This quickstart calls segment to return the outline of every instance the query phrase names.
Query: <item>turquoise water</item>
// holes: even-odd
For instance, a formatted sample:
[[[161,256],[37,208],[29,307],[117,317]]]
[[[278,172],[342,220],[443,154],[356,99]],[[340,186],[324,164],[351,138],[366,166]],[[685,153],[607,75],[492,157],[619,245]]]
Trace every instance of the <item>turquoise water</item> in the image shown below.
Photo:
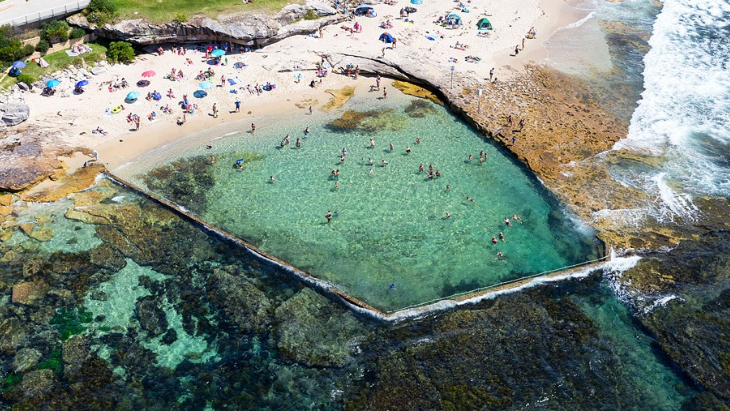
[[[441,106],[404,96],[386,101],[357,96],[342,109],[360,112],[372,110],[372,116],[363,121],[360,128],[345,130],[326,125],[341,114],[307,116],[302,114],[250,133],[239,133],[214,140],[212,151],[203,147],[184,153],[183,157],[201,157],[196,167],[213,167],[211,180],[196,180],[210,185],[204,193],[205,200],[199,197],[173,198],[180,204],[200,214],[206,221],[246,240],[270,254],[327,281],[378,308],[391,310],[512,279],[597,258],[596,245],[588,233],[579,232],[544,194],[539,184],[497,148]],[[519,215],[522,221],[507,227],[504,218]],[[233,166],[238,158],[246,158],[243,172]],[[427,178],[430,164],[442,177]],[[292,141],[283,147],[279,144],[287,133]],[[324,216],[329,210],[335,215],[329,224]],[[486,162],[479,162],[480,150],[487,154]],[[505,241],[491,242],[502,231]],[[411,104],[421,104],[414,118]],[[344,147],[347,151],[345,162],[339,161]],[[212,166],[207,159],[211,154],[217,158]],[[339,178],[331,175],[333,168],[340,171]],[[170,193],[158,188],[157,193],[164,196]],[[174,173],[184,173],[189,170],[177,168]],[[311,133],[303,134],[308,125]]]

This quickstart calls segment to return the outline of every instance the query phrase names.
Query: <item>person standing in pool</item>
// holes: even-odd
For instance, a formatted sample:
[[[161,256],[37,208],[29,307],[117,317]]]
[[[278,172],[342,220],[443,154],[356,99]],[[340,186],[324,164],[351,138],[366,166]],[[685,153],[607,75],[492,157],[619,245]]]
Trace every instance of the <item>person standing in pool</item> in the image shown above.
[[[374,139],[371,138],[370,141],[370,147],[374,149],[375,148],[375,144]]]
[[[299,148],[301,147],[301,141],[298,137],[296,141],[296,147]]]
[[[391,152],[394,151],[394,146],[392,142],[390,142],[390,146],[389,147]]]
[[[310,128],[311,127],[307,126],[304,131],[304,134],[305,136],[309,134],[310,132]]]
[[[252,123],[251,126],[251,132],[252,134],[255,133],[256,127],[254,123]]]
[[[492,241],[493,244],[497,244],[498,241],[496,237],[492,237],[491,241]]]
[[[500,231],[499,236],[500,240],[504,242],[505,240],[504,234],[501,232]]]
[[[419,173],[424,171],[424,166],[422,162],[419,167]]]
[[[450,185],[447,185],[446,187],[446,191],[450,191],[451,188]]]
[[[346,147],[343,147],[342,151],[342,155],[344,156],[347,155],[348,151],[347,151]]]
[[[275,178],[272,174],[270,177],[270,182],[273,183],[277,180]]]
[[[328,225],[331,221],[332,217],[332,212],[328,210],[328,211],[325,216],[325,217],[327,220]]]
[[[410,154],[411,150],[411,149],[408,145],[406,148],[406,154]]]

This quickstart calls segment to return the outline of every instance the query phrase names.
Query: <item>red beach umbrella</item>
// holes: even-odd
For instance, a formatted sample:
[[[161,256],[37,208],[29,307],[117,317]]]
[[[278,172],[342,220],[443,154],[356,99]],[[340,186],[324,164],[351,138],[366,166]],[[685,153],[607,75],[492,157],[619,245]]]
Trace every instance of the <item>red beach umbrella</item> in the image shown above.
[[[142,73],[142,77],[151,77],[155,76],[156,73],[154,71],[150,70]]]

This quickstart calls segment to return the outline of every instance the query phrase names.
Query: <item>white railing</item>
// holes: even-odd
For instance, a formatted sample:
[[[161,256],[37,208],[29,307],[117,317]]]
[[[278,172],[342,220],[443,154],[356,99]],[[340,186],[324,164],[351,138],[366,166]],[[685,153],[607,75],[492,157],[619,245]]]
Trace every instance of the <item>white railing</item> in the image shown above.
[[[82,0],[51,8],[8,19],[0,20],[0,26],[6,25],[10,25],[15,27],[22,26],[59,17],[60,18],[83,9],[89,5],[90,0]]]

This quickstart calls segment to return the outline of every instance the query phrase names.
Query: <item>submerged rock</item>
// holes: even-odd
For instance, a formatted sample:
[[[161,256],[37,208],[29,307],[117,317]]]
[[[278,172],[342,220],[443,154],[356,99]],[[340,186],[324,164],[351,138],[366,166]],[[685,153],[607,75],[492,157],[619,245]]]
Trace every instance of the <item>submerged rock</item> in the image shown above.
[[[42,396],[52,391],[57,385],[57,378],[53,371],[49,369],[33,370],[26,374],[16,389],[24,398],[34,398]]]
[[[324,297],[311,289],[304,288],[291,298],[282,303],[276,310],[277,325],[275,329],[277,344],[282,356],[286,359],[314,367],[342,367],[352,360],[352,355],[356,353],[358,343],[366,338],[366,334],[359,325],[357,321],[349,311],[334,305]]]
[[[262,291],[257,288],[247,279],[240,275],[235,275],[222,270],[215,270],[208,283],[208,287],[212,303],[221,306],[228,319],[240,328],[242,333],[262,333],[266,331],[270,321],[271,303]]]
[[[42,356],[41,352],[35,349],[31,348],[22,348],[16,352],[11,368],[16,374],[21,374],[30,369],[35,367]]]
[[[169,326],[165,312],[159,307],[160,303],[159,299],[153,296],[146,296],[138,299],[135,313],[142,329],[148,332],[149,336],[152,338],[156,337],[164,333]]]
[[[17,284],[12,287],[12,302],[27,305],[34,305],[45,296],[48,289],[48,287],[46,283],[42,281],[35,281],[31,282],[28,282]]]

